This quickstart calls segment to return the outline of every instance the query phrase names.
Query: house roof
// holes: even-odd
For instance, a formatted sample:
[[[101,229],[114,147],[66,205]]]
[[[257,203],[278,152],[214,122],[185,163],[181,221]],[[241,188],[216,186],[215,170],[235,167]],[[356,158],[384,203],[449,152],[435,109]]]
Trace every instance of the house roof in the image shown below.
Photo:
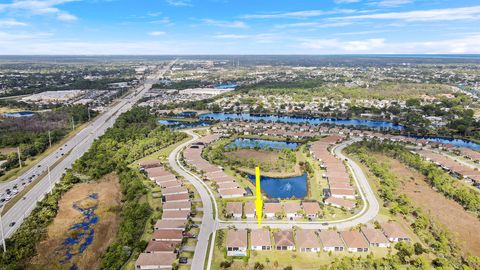
[[[152,159],[149,159],[141,161],[140,160],[139,165],[142,167],[146,168],[157,167],[161,166],[161,164],[159,160]]]
[[[157,230],[163,230],[176,229],[180,229],[184,230],[186,226],[186,220],[157,220],[157,221],[154,227]]]
[[[367,240],[370,244],[379,243],[389,243],[389,240],[388,240],[380,229],[364,228],[362,228],[361,231],[363,233]]]
[[[185,193],[181,194],[178,194],[164,195],[165,199],[166,202],[171,201],[181,201],[188,200],[190,199],[189,194]]]
[[[147,246],[145,250],[145,252],[149,253],[154,252],[174,252],[179,245],[180,245],[181,241],[150,241]]]
[[[317,234],[316,235],[316,230],[310,230],[306,229],[308,230],[297,230],[296,233],[296,241],[299,248],[318,248],[320,247],[320,243]]]
[[[176,259],[176,254],[172,253],[141,253],[135,264],[141,266],[150,266],[152,265],[157,266],[172,265],[173,263]]]
[[[177,209],[178,210],[187,208],[191,208],[191,202],[189,201],[172,201],[168,202],[165,202],[163,205],[163,209],[166,210],[173,210]]]
[[[365,238],[360,232],[356,231],[344,231],[340,233],[347,247],[352,248],[368,248],[368,243]]]
[[[247,247],[247,231],[243,229],[239,229],[241,230],[229,230],[227,231],[226,240],[226,246],[229,247]]]
[[[282,231],[274,232],[273,234],[276,246],[293,246],[295,245],[293,236],[293,232],[288,230],[284,230]]]
[[[398,223],[394,222],[388,222],[384,223],[381,223],[380,225],[383,231],[386,235],[387,237],[392,238],[409,238],[409,235],[402,229]]]
[[[334,231],[322,231],[318,234],[322,244],[325,247],[343,247],[343,243],[338,232]]]
[[[275,213],[282,212],[282,207],[281,203],[274,202],[276,203],[264,203],[264,212],[267,213]]]
[[[319,202],[302,202],[302,206],[306,214],[309,215],[318,214],[316,213],[320,212],[320,207],[318,203]]]
[[[242,214],[242,202],[227,202],[226,207],[226,212],[229,214]]]
[[[252,214],[256,213],[255,212],[255,204],[252,202],[245,202],[244,209],[245,215]]]
[[[178,219],[187,220],[189,217],[191,212],[189,211],[191,210],[181,210],[177,211],[164,211],[162,215],[162,219],[168,220],[169,219]]]
[[[284,209],[286,213],[296,213],[301,210],[301,207],[299,202],[285,202],[284,205]]]
[[[328,204],[332,204],[337,205],[341,207],[343,207],[347,209],[351,209],[351,208],[355,207],[355,202],[347,200],[340,198],[330,197],[326,199],[325,198],[325,203]]]
[[[250,235],[251,241],[251,246],[269,246],[273,245],[271,243],[270,231],[269,230],[259,229],[255,229],[251,230],[251,237]]]
[[[152,239],[182,239],[183,237],[183,232],[179,230],[155,230],[152,235]]]

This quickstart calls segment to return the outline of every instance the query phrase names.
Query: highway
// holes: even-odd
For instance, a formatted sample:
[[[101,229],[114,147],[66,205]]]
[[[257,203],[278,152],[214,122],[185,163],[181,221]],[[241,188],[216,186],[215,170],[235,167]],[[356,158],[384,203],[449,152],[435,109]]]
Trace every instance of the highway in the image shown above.
[[[211,262],[213,257],[213,248],[216,230],[223,229],[233,226],[239,229],[253,229],[258,228],[258,224],[256,220],[241,221],[230,221],[220,220],[218,214],[218,209],[214,194],[210,187],[206,184],[197,176],[181,165],[179,158],[180,151],[186,146],[197,140],[200,137],[191,130],[184,131],[193,138],[177,147],[169,156],[169,163],[171,167],[188,181],[193,184],[200,196],[203,204],[204,213],[196,247],[192,263],[192,269],[203,269],[206,258],[207,252],[209,255],[206,269],[210,269]],[[339,158],[346,161],[358,188],[363,202],[363,206],[361,210],[353,216],[346,219],[338,220],[308,221],[303,222],[297,221],[278,221],[262,220],[262,226],[268,226],[272,228],[289,229],[295,226],[304,229],[319,229],[323,230],[331,228],[346,229],[353,227],[357,225],[366,223],[374,219],[379,214],[379,203],[374,192],[361,168],[351,159],[342,154],[342,150],[347,146],[356,140],[352,140],[343,143],[334,148],[333,151]],[[209,235],[213,233],[210,249],[207,251]],[[215,218],[212,214],[213,209],[215,209]]]
[[[169,64],[163,69],[148,77],[143,84],[126,96],[111,106],[103,113],[94,119],[89,125],[79,132],[64,145],[63,145],[42,160],[34,167],[18,178],[14,182],[2,185],[0,189],[4,190],[8,187],[27,179],[33,174],[38,175],[42,172],[48,171],[48,166],[50,166],[50,174],[45,176],[35,185],[28,192],[28,193],[4,214],[2,216],[2,222],[4,230],[5,238],[11,236],[29,214],[35,207],[37,202],[41,200],[52,188],[53,185],[60,180],[66,169],[71,168],[72,164],[86,152],[90,147],[95,139],[102,135],[106,130],[114,124],[119,115],[131,109],[134,104],[138,101],[167,70],[169,70],[176,61],[176,60]],[[61,157],[62,152],[64,155],[62,160]]]

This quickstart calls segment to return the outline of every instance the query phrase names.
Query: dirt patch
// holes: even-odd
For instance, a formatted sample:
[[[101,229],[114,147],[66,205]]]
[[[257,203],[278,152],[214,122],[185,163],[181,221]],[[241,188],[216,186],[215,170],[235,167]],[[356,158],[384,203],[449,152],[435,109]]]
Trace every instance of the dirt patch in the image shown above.
[[[121,193],[117,175],[111,174],[106,176],[98,182],[77,184],[63,196],[59,203],[59,210],[57,215],[53,222],[47,229],[47,238],[38,244],[37,249],[38,254],[30,263],[27,269],[69,269],[74,263],[79,270],[84,269],[99,269],[99,264],[100,256],[106,249],[115,237],[118,228],[119,220],[119,211],[117,211],[121,204]],[[89,227],[94,229],[93,239],[90,245],[88,245],[83,253],[74,256],[68,262],[62,263],[60,262],[65,259],[65,248],[62,243],[67,239],[74,237],[80,232],[77,230],[69,230],[74,225],[85,221],[85,216],[78,208],[84,209],[87,209],[91,207],[96,207],[94,214],[99,217],[98,222]],[[96,193],[95,197],[91,196]],[[74,204],[78,207],[74,208]]]
[[[234,166],[236,170],[254,175],[256,166],[260,166],[263,175],[271,177],[290,177],[302,175],[303,173],[299,165],[299,162],[304,160],[300,152],[295,152],[296,161],[287,158],[284,153],[277,151],[273,151],[250,149],[241,149],[225,153],[225,157],[229,160],[230,165]]]
[[[0,148],[0,154],[7,155],[13,152],[16,152],[17,150],[17,148],[11,147],[6,147],[4,148]]]
[[[480,238],[478,232],[478,228],[480,228],[480,220],[473,214],[465,211],[461,205],[454,201],[446,198],[440,193],[431,188],[422,174],[407,167],[398,160],[389,158],[383,155],[375,154],[376,158],[388,164],[392,172],[398,177],[401,182],[401,191],[409,197],[413,201],[415,205],[427,211],[431,216],[448,229],[465,253],[470,253],[476,255],[480,255]]]
[[[274,163],[278,161],[280,156],[278,152],[270,151],[255,150],[249,149],[240,149],[235,151],[229,152],[226,153],[226,156],[231,157],[237,159],[245,159],[243,160],[253,159],[259,161],[259,162]]]

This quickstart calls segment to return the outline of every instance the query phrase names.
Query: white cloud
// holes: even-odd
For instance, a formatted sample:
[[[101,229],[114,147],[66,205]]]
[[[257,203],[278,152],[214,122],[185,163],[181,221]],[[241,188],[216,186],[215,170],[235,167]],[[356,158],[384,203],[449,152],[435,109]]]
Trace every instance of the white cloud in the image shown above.
[[[320,50],[327,50],[336,49],[345,52],[353,52],[370,51],[377,48],[384,46],[385,39],[371,39],[356,41],[341,41],[337,39],[312,39],[314,40],[309,40],[302,43],[301,45],[306,48]]]
[[[282,39],[282,35],[281,35],[274,33],[261,33],[259,34],[248,35],[228,34],[221,34],[213,36],[214,38],[219,39],[237,40],[242,39],[247,39],[257,43],[271,43],[279,40]]]
[[[0,20],[0,27],[9,27],[22,26],[26,26],[29,24],[22,22],[20,22],[14,19],[8,19],[4,20]]]
[[[275,25],[274,27],[279,29],[292,28],[321,28],[340,27],[350,25],[353,23],[349,22],[336,22],[332,23],[314,22],[302,22],[300,23],[295,23],[283,24]]]
[[[250,37],[246,35],[229,34],[218,34],[220,35],[216,35],[212,36],[215,38],[222,39],[244,39]]]
[[[403,5],[409,4],[415,2],[412,0],[384,0],[377,2],[375,2],[371,3],[380,7],[397,7]]]
[[[356,40],[350,40],[348,41],[336,39],[309,39],[301,41],[297,47],[308,50],[308,53],[337,54],[347,53],[348,54],[362,53],[375,54],[476,54],[480,53],[480,33],[477,33],[458,38],[443,40],[420,41],[410,42],[388,42],[384,39],[380,38],[376,39]]]
[[[56,6],[67,3],[71,2],[80,1],[80,0],[26,0],[13,0],[13,2],[4,4],[0,4],[0,12],[5,12],[12,11],[16,12],[20,11],[35,15],[56,15],[57,20],[66,21],[73,21],[78,18],[71,14],[56,7]]]
[[[205,19],[201,21],[205,24],[219,27],[230,28],[246,28],[248,27],[247,24],[241,21],[222,21],[209,19]]]
[[[346,3],[346,4],[350,3],[354,3],[362,1],[363,0],[335,0],[334,2],[338,4],[342,4]]]
[[[71,14],[64,12],[57,14],[57,19],[61,21],[68,22],[76,21],[78,18],[75,16]]]
[[[181,7],[192,6],[191,0],[166,0],[166,2],[170,5],[178,7]]]
[[[152,31],[154,32],[149,32],[148,35],[153,36],[162,36],[166,34],[166,32],[160,31]]]
[[[402,12],[398,12],[378,13],[361,15],[340,17],[332,18],[332,20],[355,20],[368,19],[391,20],[400,20],[408,22],[444,21],[465,20],[470,19],[480,19],[480,6],[474,6],[470,7],[454,8],[440,9],[422,10],[418,10]]]
[[[287,18],[294,19],[303,19],[312,17],[316,17],[325,15],[338,14],[346,14],[355,12],[355,10],[349,9],[338,9],[329,11],[317,10],[306,10],[302,11],[284,12],[267,13],[259,14],[248,14],[240,16],[245,19],[283,19]]]

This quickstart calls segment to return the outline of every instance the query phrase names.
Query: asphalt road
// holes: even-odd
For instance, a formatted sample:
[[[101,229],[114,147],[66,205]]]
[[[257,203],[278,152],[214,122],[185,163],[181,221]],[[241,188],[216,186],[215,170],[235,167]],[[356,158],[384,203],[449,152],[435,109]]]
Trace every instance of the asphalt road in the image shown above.
[[[47,166],[51,166],[58,161],[63,152],[65,157],[55,166],[50,168],[50,178],[48,174],[44,177],[28,191],[24,198],[20,200],[2,216],[2,222],[4,230],[5,238],[11,236],[33,209],[36,205],[51,189],[54,184],[59,181],[66,169],[71,168],[72,164],[88,150],[95,139],[102,135],[106,130],[114,124],[119,115],[131,109],[132,107],[152,86],[176,61],[172,61],[167,67],[148,77],[145,81],[143,85],[139,87],[110,107],[102,114],[94,119],[89,125],[79,132],[66,143],[67,146],[61,146],[62,150],[58,149],[39,162],[40,167],[36,166],[28,171],[17,179],[27,179],[33,174],[39,175],[43,171],[47,171]],[[5,189],[8,184],[1,187]],[[15,223],[12,227],[13,221]]]

